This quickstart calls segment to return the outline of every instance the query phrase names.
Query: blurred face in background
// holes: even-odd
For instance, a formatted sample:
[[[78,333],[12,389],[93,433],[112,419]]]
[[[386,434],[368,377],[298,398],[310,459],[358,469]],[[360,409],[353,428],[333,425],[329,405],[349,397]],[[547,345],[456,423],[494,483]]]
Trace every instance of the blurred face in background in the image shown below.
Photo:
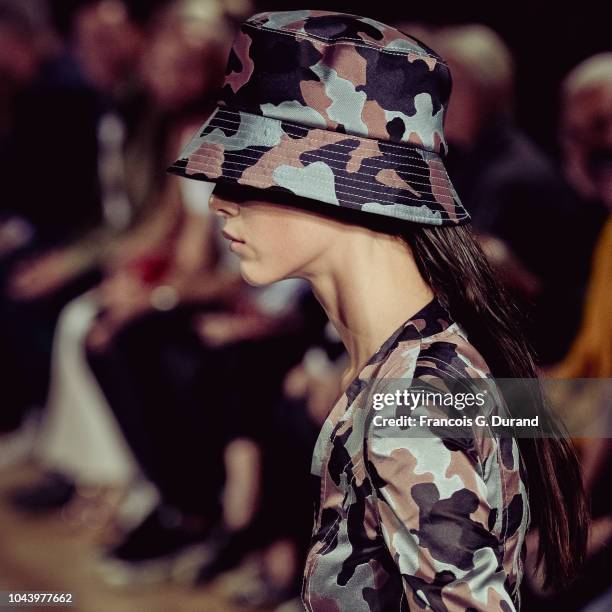
[[[165,111],[179,110],[205,97],[220,85],[226,59],[223,54],[223,47],[213,25],[184,22],[174,22],[170,20],[155,30],[142,59],[141,72],[144,83],[156,106]]]
[[[481,24],[467,24],[459,26],[450,26],[436,30],[430,40],[432,47],[441,53],[451,72],[453,85],[448,111],[445,120],[445,134],[449,144],[463,151],[467,151],[476,146],[478,140],[491,123],[511,116],[513,103],[514,75],[514,62],[509,49],[505,43],[495,31]]]
[[[14,115],[19,103],[18,96],[37,77],[40,67],[46,59],[53,56],[60,48],[60,43],[50,26],[46,13],[28,12],[28,3],[19,4],[14,2],[0,4],[0,139],[14,129]]]
[[[75,52],[89,80],[96,86],[105,91],[113,92],[133,75],[134,68],[139,56],[142,43],[142,32],[130,19],[127,9],[121,0],[102,0],[79,10],[75,18],[74,29]]]
[[[607,82],[595,83],[574,93],[566,100],[562,110],[562,143],[567,173],[577,188],[587,197],[600,199],[612,209],[612,78]]]
[[[483,120],[485,110],[482,106],[483,97],[479,86],[471,76],[468,70],[461,64],[445,58],[451,71],[453,82],[452,93],[445,119],[444,130],[447,141],[453,146],[463,150],[469,150],[473,145],[480,131]]]
[[[32,41],[10,23],[0,23],[0,87],[8,89],[9,85],[15,87],[28,82],[35,76],[38,65],[38,52]]]

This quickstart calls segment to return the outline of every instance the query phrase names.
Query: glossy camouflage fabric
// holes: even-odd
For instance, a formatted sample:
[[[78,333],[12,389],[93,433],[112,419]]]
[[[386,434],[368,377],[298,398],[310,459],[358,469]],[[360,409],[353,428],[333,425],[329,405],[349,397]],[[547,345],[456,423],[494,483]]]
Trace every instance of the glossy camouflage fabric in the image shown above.
[[[226,181],[263,189],[285,190],[299,196],[327,203],[426,224],[451,225],[470,221],[452,185],[441,158],[446,152],[442,121],[451,91],[451,75],[443,60],[426,46],[396,29],[367,18],[323,11],[301,11],[259,13],[243,23],[231,50],[219,106],[168,170],[186,177],[215,181]]]
[[[482,378],[490,374],[485,362],[436,298],[398,329],[377,352],[335,405],[323,426],[313,453],[312,472],[319,489],[311,546],[306,563],[302,597],[306,610],[318,612],[359,612],[420,610],[451,611],[480,610],[505,612],[520,609],[519,588],[523,571],[524,539],[529,521],[529,510],[518,448],[514,438],[477,437],[400,437],[389,428],[372,426],[371,384],[384,386],[392,379],[441,381],[458,378]],[[394,416],[396,405],[385,415]]]

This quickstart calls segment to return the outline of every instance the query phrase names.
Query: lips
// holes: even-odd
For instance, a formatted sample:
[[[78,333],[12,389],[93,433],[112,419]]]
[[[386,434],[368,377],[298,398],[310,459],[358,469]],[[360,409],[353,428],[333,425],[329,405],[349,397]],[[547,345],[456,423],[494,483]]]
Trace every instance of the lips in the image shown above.
[[[228,232],[224,230],[223,229],[222,234],[227,240],[234,242],[243,243],[244,243],[244,241],[234,236]]]

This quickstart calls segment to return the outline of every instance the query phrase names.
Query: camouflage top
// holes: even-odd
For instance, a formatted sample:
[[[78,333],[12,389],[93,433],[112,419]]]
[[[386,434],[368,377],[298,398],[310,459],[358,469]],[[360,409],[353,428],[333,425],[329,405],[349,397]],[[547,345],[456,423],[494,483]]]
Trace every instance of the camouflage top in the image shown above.
[[[412,438],[388,436],[384,429],[368,425],[367,413],[372,411],[366,380],[413,379],[452,376],[474,379],[490,376],[486,363],[436,297],[388,338],[337,402],[323,426],[313,454],[312,473],[320,487],[311,544],[305,569],[302,597],[306,610],[320,612],[357,612],[419,610],[516,610],[520,606],[519,589],[523,570],[524,538],[529,522],[529,510],[518,448],[514,438],[475,437],[460,442],[439,437]]]

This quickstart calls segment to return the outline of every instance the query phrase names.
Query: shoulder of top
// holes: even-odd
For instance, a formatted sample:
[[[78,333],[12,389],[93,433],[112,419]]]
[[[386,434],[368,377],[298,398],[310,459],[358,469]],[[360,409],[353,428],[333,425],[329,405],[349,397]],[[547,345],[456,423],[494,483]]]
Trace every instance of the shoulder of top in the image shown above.
[[[436,334],[406,341],[400,341],[389,355],[382,376],[392,378],[416,378],[426,375],[434,375],[436,370],[452,376],[470,378],[478,378],[487,376],[490,371],[483,357],[469,341],[465,332],[458,323],[452,323],[448,328]]]

